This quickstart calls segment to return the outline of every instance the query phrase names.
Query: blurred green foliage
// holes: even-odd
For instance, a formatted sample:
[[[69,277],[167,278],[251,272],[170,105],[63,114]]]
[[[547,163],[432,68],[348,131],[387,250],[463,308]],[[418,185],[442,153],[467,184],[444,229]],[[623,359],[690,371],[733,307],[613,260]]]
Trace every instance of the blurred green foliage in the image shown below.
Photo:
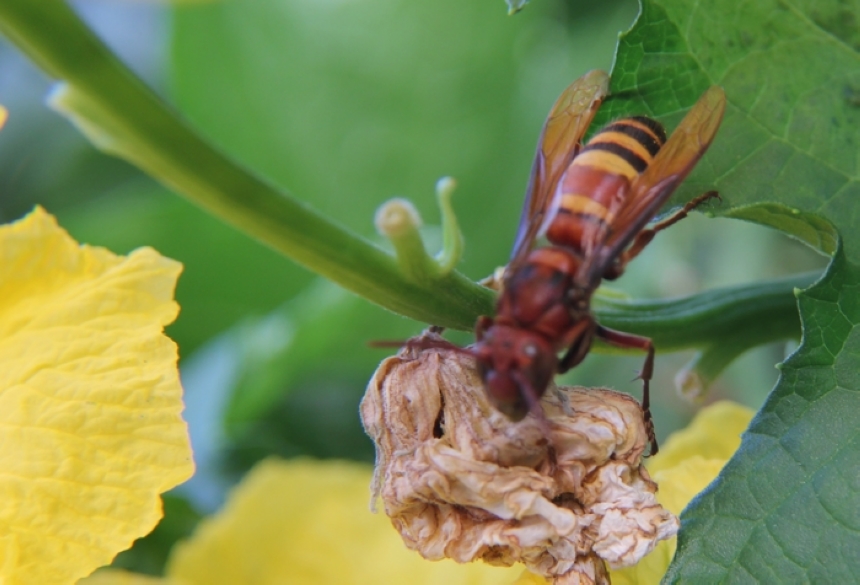
[[[373,211],[395,194],[413,200],[428,224],[439,223],[432,186],[441,175],[453,175],[460,185],[453,201],[467,241],[461,270],[477,280],[507,260],[537,137],[548,109],[565,85],[591,68],[610,68],[617,33],[632,24],[638,8],[632,0],[602,3],[542,0],[510,19],[501,0],[417,2],[413,0],[350,2],[343,0],[237,1],[125,8],[106,2],[86,9],[95,25],[198,129],[233,156],[357,233],[373,237]],[[245,235],[232,230],[126,165],[94,151],[65,122],[39,105],[47,86],[10,48],[0,49],[0,101],[10,108],[10,124],[0,137],[0,213],[5,220],[20,216],[36,202],[45,205],[77,239],[123,252],[147,244],[186,264],[177,294],[183,313],[169,332],[180,345],[189,404],[188,413],[201,474],[183,493],[199,508],[215,506],[227,487],[257,460],[271,454],[370,459],[373,450],[358,424],[357,404],[374,366],[387,352],[365,346],[369,339],[403,339],[425,326],[384,311],[313,276]],[[686,220],[656,239],[617,285],[636,296],[670,296],[824,266],[825,259],[778,234],[740,222],[697,217]],[[784,346],[771,346],[749,353],[716,384],[711,397],[730,396],[758,408],[777,377],[772,365],[784,359]],[[654,411],[661,436],[684,423],[694,408],[675,397],[671,378],[690,355],[658,355]],[[592,355],[568,380],[638,392],[639,385],[631,382],[642,358]],[[177,525],[141,542],[121,563],[154,573],[170,543],[192,524],[195,516],[179,504],[165,518]],[[148,34],[137,40],[159,48],[131,51],[122,32],[141,26],[140,10],[145,10]],[[215,477],[219,488],[204,497],[196,486]],[[427,242],[439,242],[436,229],[426,229]]]

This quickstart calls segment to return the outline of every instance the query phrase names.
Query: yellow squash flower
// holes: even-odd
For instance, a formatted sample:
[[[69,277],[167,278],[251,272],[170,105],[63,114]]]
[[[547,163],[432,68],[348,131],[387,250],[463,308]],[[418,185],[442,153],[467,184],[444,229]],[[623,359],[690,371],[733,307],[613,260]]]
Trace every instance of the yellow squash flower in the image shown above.
[[[155,526],[162,515],[160,494],[189,478],[193,469],[187,428],[180,415],[183,408],[175,345],[162,331],[179,313],[172,296],[181,265],[144,247],[123,258],[101,248],[79,245],[40,207],[22,220],[0,227],[0,486],[0,581],[6,585],[33,584],[70,584],[108,562]]]

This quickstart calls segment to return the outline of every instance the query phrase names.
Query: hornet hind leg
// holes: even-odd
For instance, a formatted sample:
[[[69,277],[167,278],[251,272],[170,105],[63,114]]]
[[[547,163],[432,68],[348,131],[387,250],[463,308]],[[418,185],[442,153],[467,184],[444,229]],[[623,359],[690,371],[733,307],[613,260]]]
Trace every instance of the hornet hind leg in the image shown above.
[[[650,407],[650,383],[653,373],[655,350],[651,339],[618,331],[598,325],[596,333],[597,337],[617,347],[642,349],[647,352],[643,368],[639,376],[643,382],[643,393],[641,405],[643,413],[645,428],[650,444],[650,450],[649,457],[657,454],[659,449]]]
[[[622,272],[627,263],[637,256],[654,237],[659,232],[687,217],[689,212],[705,202],[713,198],[721,199],[717,191],[709,191],[691,200],[680,209],[665,219],[655,224],[651,227],[643,230],[637,235],[628,249],[623,253],[618,262]]]

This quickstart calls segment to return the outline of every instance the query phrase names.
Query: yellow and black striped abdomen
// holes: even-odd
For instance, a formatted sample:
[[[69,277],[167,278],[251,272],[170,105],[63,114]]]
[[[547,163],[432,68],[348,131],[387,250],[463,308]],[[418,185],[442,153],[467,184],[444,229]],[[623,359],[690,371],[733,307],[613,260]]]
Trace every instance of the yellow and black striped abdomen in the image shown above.
[[[608,229],[615,218],[616,211],[623,206],[631,183],[652,161],[666,140],[666,134],[660,123],[648,117],[631,117],[617,120],[596,133],[574,159],[561,179],[544,232],[549,242],[584,251]]]
[[[623,175],[631,180],[645,170],[666,140],[665,131],[660,123],[650,118],[641,116],[620,119],[608,125],[595,134],[573,161],[573,165],[590,167],[610,173]]]

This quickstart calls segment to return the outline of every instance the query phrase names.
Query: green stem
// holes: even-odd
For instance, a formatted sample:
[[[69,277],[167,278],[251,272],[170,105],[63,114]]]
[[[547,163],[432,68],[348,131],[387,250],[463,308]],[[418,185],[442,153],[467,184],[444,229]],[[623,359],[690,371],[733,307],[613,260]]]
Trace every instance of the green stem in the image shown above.
[[[52,100],[55,107],[70,117],[99,147],[127,159],[206,210],[265,243],[313,271],[390,310],[421,321],[462,329],[471,329],[476,315],[492,312],[492,293],[456,272],[440,274],[429,282],[409,281],[398,268],[397,260],[365,239],[350,232],[269,184],[215,149],[121,63],[62,0],[3,0],[0,4],[0,30],[51,76],[62,81]]]
[[[694,348],[701,350],[677,375],[674,382],[681,393],[693,400],[702,398],[710,385],[728,365],[749,349],[767,343],[800,337],[801,329],[795,291],[809,287],[818,277],[819,273],[807,273],[771,281],[711,290],[684,298],[654,301],[625,301],[599,294],[594,300],[599,321],[606,326],[650,337],[653,341],[658,352]],[[594,350],[613,353],[622,350],[599,343]]]
[[[464,246],[463,237],[458,225],[457,219],[452,206],[451,200],[456,183],[452,178],[446,177],[439,180],[436,187],[438,204],[441,212],[443,247],[436,258],[440,271],[444,273],[452,271],[461,258]]]
[[[602,296],[595,298],[595,311],[601,324],[615,329],[651,337],[658,351],[672,351],[691,348],[707,349],[718,345],[730,348],[737,355],[750,348],[769,342],[800,337],[800,327],[795,290],[809,287],[821,274],[807,273],[769,281],[731,287],[713,289],[687,297],[650,301],[624,301]],[[616,349],[604,346],[597,349],[612,352]]]
[[[738,346],[730,345],[726,343],[720,343],[698,352],[691,361],[678,372],[675,377],[675,385],[679,392],[688,399],[692,401],[703,399],[707,389],[722,372],[728,366],[748,348],[742,344]]]

